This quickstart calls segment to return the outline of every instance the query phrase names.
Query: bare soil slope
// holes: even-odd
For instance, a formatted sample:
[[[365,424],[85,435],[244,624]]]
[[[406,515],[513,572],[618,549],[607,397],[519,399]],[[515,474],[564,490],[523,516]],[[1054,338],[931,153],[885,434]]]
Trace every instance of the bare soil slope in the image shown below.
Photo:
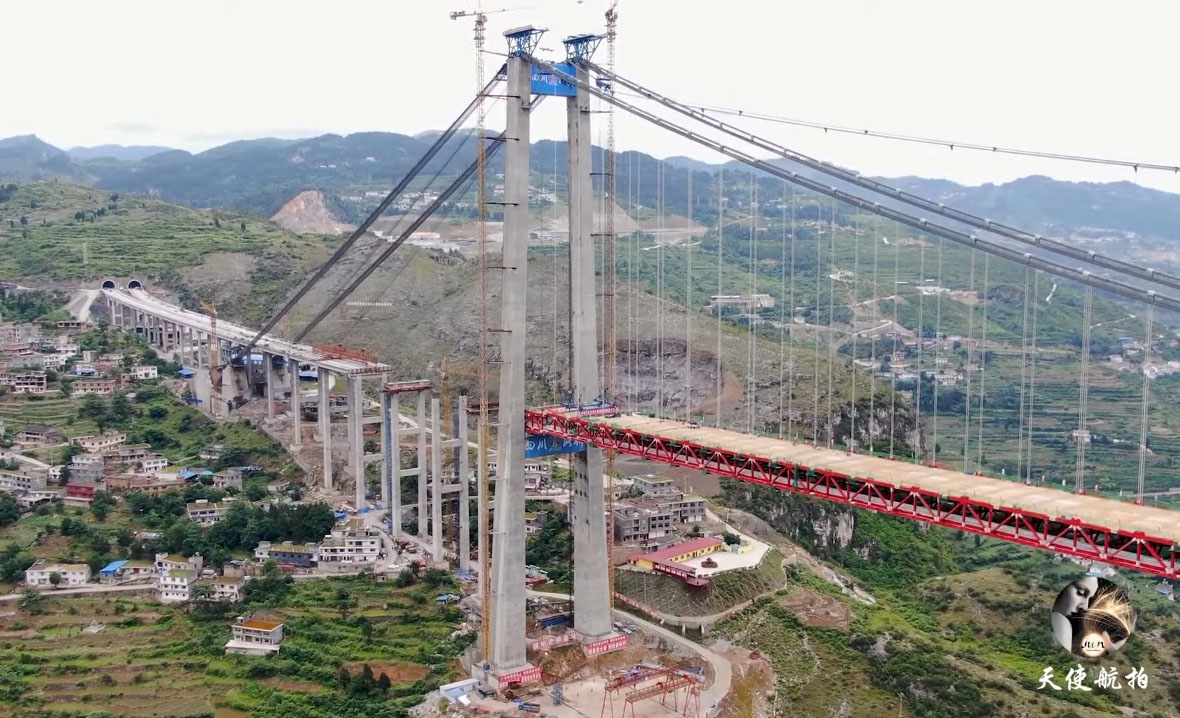
[[[355,229],[355,225],[341,222],[328,207],[323,192],[316,190],[307,190],[300,193],[290,200],[272,216],[271,220],[287,230],[301,234],[341,234]]]

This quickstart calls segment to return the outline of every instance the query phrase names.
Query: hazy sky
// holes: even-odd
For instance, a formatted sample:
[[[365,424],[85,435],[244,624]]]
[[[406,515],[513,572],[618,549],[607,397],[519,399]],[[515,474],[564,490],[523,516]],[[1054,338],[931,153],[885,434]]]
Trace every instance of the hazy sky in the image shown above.
[[[1058,0],[927,0],[790,2],[779,0],[621,0],[617,71],[679,100],[882,130],[1037,149],[1180,165],[1180,136],[1173,75],[1180,8],[1175,2]],[[162,144],[198,151],[234,139],[268,136],[293,137],[376,130],[412,133],[444,127],[470,98],[476,82],[470,20],[450,21],[449,11],[474,8],[474,0],[199,0],[44,1],[7,3],[3,11],[7,66],[0,136],[33,133],[60,147],[106,143]],[[749,127],[809,154],[873,174],[917,174],[972,183],[1001,181],[1036,173],[1072,180],[1129,180],[1180,193],[1180,178],[1165,174],[959,152],[752,122]],[[602,30],[605,0],[485,0],[486,9],[525,7],[519,11],[489,15],[487,47],[503,52],[502,30],[526,23],[550,28],[542,46],[560,53],[562,36]],[[637,120],[618,118],[619,148],[719,159]],[[555,104],[539,110],[533,139],[564,133],[563,115]]]

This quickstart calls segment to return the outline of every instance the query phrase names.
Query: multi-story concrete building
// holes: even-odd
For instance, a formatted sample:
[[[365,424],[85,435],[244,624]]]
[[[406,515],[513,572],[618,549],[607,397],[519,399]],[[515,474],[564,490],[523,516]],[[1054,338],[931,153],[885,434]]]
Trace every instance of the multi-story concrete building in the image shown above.
[[[303,568],[309,568],[315,564],[319,547],[314,544],[295,544],[289,541],[278,544],[273,544],[268,541],[261,541],[256,548],[254,554],[255,559],[261,562],[272,559],[281,565],[288,565]]]
[[[182,569],[172,569],[157,576],[157,596],[159,601],[163,603],[177,603],[189,601],[191,597],[191,591],[198,578],[198,572],[194,570]]]
[[[224,576],[215,578],[211,582],[213,589],[213,599],[218,601],[233,602],[238,602],[244,597],[244,591],[245,581],[243,577],[237,577]]]
[[[703,522],[705,518],[705,499],[695,495],[684,496],[678,492],[668,495],[659,495],[644,499],[619,501],[614,506],[613,526],[615,539],[622,542],[649,542],[671,535],[674,526]]]
[[[243,483],[243,475],[241,471],[233,468],[214,473],[212,479],[212,487],[218,489],[234,488],[241,490]]]
[[[153,365],[134,365],[129,372],[132,378],[138,381],[155,379],[158,378],[158,368]]]
[[[56,573],[61,577],[57,587],[71,587],[82,586],[90,582],[91,572],[88,564],[70,564],[48,563],[43,559],[39,559],[25,571],[25,582],[26,586],[46,587],[53,586],[51,576]]]
[[[14,438],[17,444],[39,446],[46,446],[61,443],[64,439],[62,432],[51,427],[40,425],[29,424],[23,427],[21,431],[16,434]]]
[[[199,554],[188,558],[178,554],[157,553],[154,562],[156,573],[161,575],[173,570],[190,570],[198,573],[203,567],[203,559]]]
[[[705,501],[702,497],[695,495],[679,495],[675,497],[669,497],[666,504],[670,510],[675,524],[696,523],[702,522],[706,519],[705,508]]]
[[[125,443],[127,438],[125,434],[115,431],[108,431],[98,435],[75,437],[72,441],[86,452],[91,453],[99,453],[114,452]]]
[[[214,503],[204,499],[200,499],[186,505],[186,518],[203,526],[210,526],[222,520],[233,504],[232,500],[228,499],[222,502]]]
[[[681,493],[676,487],[672,479],[651,474],[639,475],[631,477],[634,488],[642,492],[643,496],[667,496],[678,495]]]
[[[225,646],[226,654],[266,655],[277,653],[280,649],[280,645],[283,639],[283,624],[278,622],[261,620],[250,620],[240,619],[232,627],[232,638]]]
[[[138,465],[137,472],[144,474],[154,474],[165,470],[169,463],[168,459],[164,456],[160,454],[151,454],[141,459]]]
[[[97,452],[89,454],[79,454],[72,457],[69,467],[70,480],[95,483],[103,477],[105,466],[105,457]]]
[[[380,552],[380,531],[374,527],[366,527],[361,519],[350,519],[344,526],[331,532],[319,546],[316,559],[318,564],[333,563],[359,563],[376,561]]]
[[[44,490],[46,486],[46,475],[44,471],[19,471],[0,470],[0,491],[12,494],[21,494],[32,491]]]
[[[121,491],[141,491],[150,495],[159,495],[171,489],[180,489],[184,487],[181,482],[160,479],[152,475],[138,474],[116,474],[104,477],[104,486],[106,490],[114,492]]]
[[[11,387],[13,393],[44,394],[47,389],[47,379],[44,371],[6,371],[0,373],[0,385]]]
[[[116,382],[112,380],[102,379],[81,379],[73,383],[72,392],[75,395],[96,394],[94,395],[107,396],[113,394],[116,387]]]
[[[549,518],[549,511],[538,511],[536,512],[525,512],[525,530],[526,534],[532,534],[540,532],[547,522]]]
[[[673,520],[671,511],[665,506],[649,501],[641,505],[637,502],[616,503],[614,507],[613,526],[615,540],[622,542],[647,542],[667,536],[672,530]]]

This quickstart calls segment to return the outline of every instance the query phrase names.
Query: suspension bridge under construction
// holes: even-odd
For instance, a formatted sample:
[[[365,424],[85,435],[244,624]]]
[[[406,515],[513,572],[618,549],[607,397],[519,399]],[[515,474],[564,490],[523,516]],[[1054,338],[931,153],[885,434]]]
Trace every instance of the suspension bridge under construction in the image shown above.
[[[392,499],[391,532],[401,532],[401,478],[418,475],[420,532],[430,510],[437,530],[444,495],[456,492],[465,508],[470,475],[464,458],[457,479],[442,475],[437,452],[445,448],[466,456],[468,424],[476,425],[481,453],[496,447],[496,481],[490,482],[485,453],[476,463],[479,578],[485,607],[482,674],[501,686],[538,680],[541,671],[527,662],[525,629],[525,454],[530,437],[559,437],[572,469],[571,521],[574,538],[574,628],[591,656],[619,645],[611,620],[609,497],[601,480],[621,454],[1179,580],[1180,523],[1175,512],[1142,504],[1151,430],[1149,367],[1155,313],[1180,312],[1180,278],[958,210],[803,155],[657,92],[591,60],[604,35],[573,35],[565,41],[566,55],[559,63],[536,56],[542,30],[523,26],[507,33],[507,59],[434,145],[347,240],[250,339],[241,332],[220,339],[245,351],[257,345],[276,357],[275,368],[312,361],[324,377],[336,370],[352,376],[359,408],[360,376],[394,371],[379,362],[300,353],[269,333],[414,181],[474,114],[478,115],[476,158],[359,273],[339,289],[293,341],[301,341],[435,214],[477,185],[481,220],[490,201],[484,188],[490,158],[503,155],[503,189],[494,206],[503,212],[502,253],[491,259],[481,221],[481,392],[470,409],[462,405],[460,438],[443,441],[436,421],[428,467],[421,425],[418,468],[406,471],[399,462],[398,396],[417,395],[420,420],[429,384],[388,385],[382,413],[382,494]],[[728,287],[750,298],[778,279],[779,320],[768,334],[778,341],[779,422],[769,433],[750,410],[744,422],[724,422],[720,370],[716,370],[717,406],[707,427],[688,402],[675,417],[665,406],[619,389],[619,285],[614,222],[618,168],[612,139],[596,161],[590,121],[598,113],[624,112],[747,167],[751,181],[748,209],[749,285]],[[879,342],[893,356],[903,338],[895,299],[892,318],[878,309],[890,296],[873,283],[869,326],[890,327],[889,333],[836,331],[833,307],[837,277],[819,276],[822,235],[814,241],[814,295],[795,295],[796,246],[800,243],[790,201],[782,203],[781,277],[759,278],[754,246],[772,239],[762,226],[757,180],[768,177],[832,205],[829,217],[810,220],[827,234],[832,258],[840,208],[903,228],[937,251],[939,278],[927,293],[927,266],[911,281],[934,310],[919,304],[915,344],[939,354],[944,304],[951,303],[942,281],[944,246],[970,253],[970,289],[983,300],[968,302],[966,399],[957,438],[962,440],[962,467],[949,469],[947,453],[928,447],[902,452],[892,416],[916,406],[921,432],[922,391],[934,391],[934,410],[926,410],[938,443],[938,382],[924,389],[924,367],[918,367],[911,397],[899,399],[897,370],[860,398],[883,404],[864,411],[854,392],[849,406],[833,402],[832,365],[841,361],[857,372],[857,341],[863,341],[874,383],[880,373]],[[526,390],[530,222],[530,119],[548,96],[565,99],[568,128],[569,275],[567,280],[569,377],[560,403],[530,408]],[[1145,367],[1141,400],[1132,407],[1140,422],[1137,440],[1138,486],[1131,502],[1087,493],[1087,452],[1094,438],[1087,402],[1091,375],[1091,333],[1096,299],[1134,308]],[[1077,421],[1065,438],[1077,456],[1072,491],[1053,488],[1038,478],[1033,457],[1035,381],[1053,359],[1037,357],[1039,281],[1070,286],[1082,294]],[[1012,475],[988,476],[983,454],[988,342],[989,271],[998,275],[1002,266],[1023,277],[1021,354],[1017,469]],[[722,339],[748,334],[747,407],[756,400],[758,384],[777,377],[756,376],[758,344],[768,333],[756,311],[742,312],[743,323],[731,322],[718,309],[715,322],[734,325],[731,335],[718,330],[714,362],[721,362]],[[184,323],[182,315],[135,292],[109,291],[111,304]],[[792,405],[794,387],[784,385],[805,370],[800,339],[817,364],[807,382],[815,403]],[[745,243],[727,238],[724,195],[717,198],[718,294],[722,288],[722,242],[740,254]],[[485,103],[493,97],[506,108],[503,132],[484,133]],[[893,252],[893,295],[899,292],[897,241],[873,246],[873,273],[882,275],[878,251]],[[691,323],[683,351],[689,381],[702,341],[693,349]],[[692,251],[691,243],[656,245],[660,257],[673,250]],[[826,356],[826,406],[821,406],[821,356]],[[813,307],[810,323],[795,319],[800,303]],[[611,204],[595,227],[595,210],[605,196]],[[348,305],[381,308],[389,303],[373,300]],[[441,558],[441,534],[429,534]],[[470,560],[465,544],[458,552],[463,566]],[[357,468],[368,459],[355,446]],[[859,253],[849,277],[861,274]],[[850,421],[846,439],[835,428]],[[891,417],[883,430],[878,409]],[[696,206],[689,182],[687,208]]]

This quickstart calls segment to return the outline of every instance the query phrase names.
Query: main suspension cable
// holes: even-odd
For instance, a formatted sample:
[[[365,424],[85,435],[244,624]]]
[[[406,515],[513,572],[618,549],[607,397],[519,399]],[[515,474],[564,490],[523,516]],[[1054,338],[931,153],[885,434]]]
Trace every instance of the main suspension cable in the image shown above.
[[[862,176],[857,172],[820,161],[713,118],[687,105],[612,73],[612,78],[640,95],[712,128],[814,170],[845,181],[873,192],[985,231],[989,231],[1030,246],[1039,247],[1053,253],[1106,268],[1138,279],[1161,284],[1174,289],[1180,289],[1180,276],[1142,268],[1134,264],[1082,249],[1060,240],[1051,239],[965,212]],[[1163,165],[1153,168],[1175,171],[1175,167]],[[1126,166],[1146,166],[1129,162]]]

